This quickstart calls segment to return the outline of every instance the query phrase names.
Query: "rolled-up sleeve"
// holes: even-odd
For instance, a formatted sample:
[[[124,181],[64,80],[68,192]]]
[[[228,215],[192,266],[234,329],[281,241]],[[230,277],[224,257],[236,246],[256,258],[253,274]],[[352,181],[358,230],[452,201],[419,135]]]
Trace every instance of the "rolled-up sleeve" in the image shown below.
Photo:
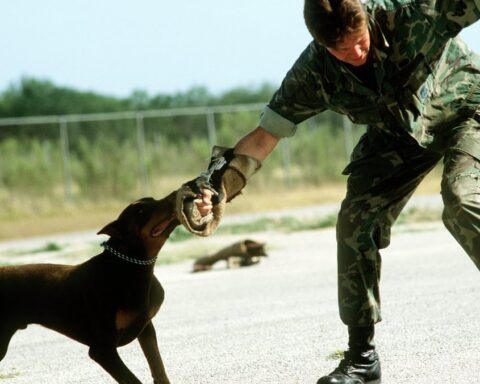
[[[271,107],[266,106],[261,114],[259,126],[266,130],[273,135],[280,138],[290,137],[294,135],[297,129],[297,125],[285,118],[270,108]]]
[[[423,0],[422,4],[425,14],[433,19],[435,23],[439,26],[441,30],[453,36],[460,32],[463,29],[473,24],[480,19],[480,0]]]
[[[315,50],[314,42],[308,46],[285,76],[280,87],[274,94],[268,105],[261,114],[259,125],[275,136],[280,138],[293,136],[297,129],[297,124],[318,113],[326,109],[321,90],[322,76],[318,69],[318,61],[319,54]]]

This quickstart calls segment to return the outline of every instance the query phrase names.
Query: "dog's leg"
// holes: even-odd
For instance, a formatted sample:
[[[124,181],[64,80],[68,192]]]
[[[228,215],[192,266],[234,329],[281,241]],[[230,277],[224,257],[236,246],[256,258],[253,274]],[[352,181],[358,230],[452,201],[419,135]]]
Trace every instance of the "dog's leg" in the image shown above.
[[[98,347],[91,347],[89,351],[89,356],[106,370],[118,383],[123,384],[141,384],[141,383],[122,361],[115,347],[107,348],[102,346]]]
[[[2,324],[1,326],[0,324],[0,362],[4,358],[7,352],[9,343],[12,337],[17,330],[16,328],[8,326],[6,326]]]
[[[167,376],[161,356],[159,350],[157,342],[156,333],[153,325],[151,320],[146,326],[142,332],[138,337],[141,347],[144,353],[150,368],[155,384],[169,384],[170,382]]]

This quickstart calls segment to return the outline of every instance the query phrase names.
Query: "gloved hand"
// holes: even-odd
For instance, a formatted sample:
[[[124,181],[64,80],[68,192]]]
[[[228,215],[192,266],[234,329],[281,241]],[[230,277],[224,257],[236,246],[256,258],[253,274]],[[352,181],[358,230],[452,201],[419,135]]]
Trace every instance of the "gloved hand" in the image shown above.
[[[226,148],[214,146],[212,150],[212,155],[210,164],[207,170],[198,177],[184,184],[177,192],[177,216],[179,220],[190,232],[200,236],[208,236],[214,232],[218,226],[224,213],[226,203],[230,201],[239,194],[246,184],[248,179],[261,167],[261,162],[249,156],[243,155],[235,155],[232,148]],[[206,215],[202,215],[198,208],[198,204],[202,198],[204,190],[210,190],[213,195],[212,200],[213,206],[211,212]]]

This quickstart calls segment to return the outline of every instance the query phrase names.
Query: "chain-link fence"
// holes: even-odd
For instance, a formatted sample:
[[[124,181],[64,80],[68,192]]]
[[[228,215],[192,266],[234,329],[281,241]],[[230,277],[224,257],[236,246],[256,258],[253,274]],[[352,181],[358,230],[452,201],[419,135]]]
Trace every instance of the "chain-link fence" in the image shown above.
[[[195,176],[207,166],[212,145],[233,146],[240,138],[257,125],[260,112],[265,104],[242,105],[99,114],[34,117],[0,119],[0,200],[7,202],[19,197],[48,201],[52,200],[73,203],[117,199],[131,199],[146,195],[158,196],[177,188],[182,183]],[[251,184],[250,189],[266,188],[301,187],[320,184],[339,177],[354,144],[363,132],[363,128],[353,129],[349,121],[333,113],[324,113],[302,124],[294,138],[281,141],[279,146],[265,162],[262,170]]]

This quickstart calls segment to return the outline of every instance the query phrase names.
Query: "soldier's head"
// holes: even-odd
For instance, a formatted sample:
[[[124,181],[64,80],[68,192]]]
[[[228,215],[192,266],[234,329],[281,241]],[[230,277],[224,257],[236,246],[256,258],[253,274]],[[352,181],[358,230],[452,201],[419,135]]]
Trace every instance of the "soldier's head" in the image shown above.
[[[310,33],[315,40],[327,48],[330,53],[338,59],[349,64],[356,66],[363,65],[367,60],[370,47],[370,37],[368,29],[368,15],[360,1],[361,0],[305,0],[304,9],[304,16],[306,25]]]

